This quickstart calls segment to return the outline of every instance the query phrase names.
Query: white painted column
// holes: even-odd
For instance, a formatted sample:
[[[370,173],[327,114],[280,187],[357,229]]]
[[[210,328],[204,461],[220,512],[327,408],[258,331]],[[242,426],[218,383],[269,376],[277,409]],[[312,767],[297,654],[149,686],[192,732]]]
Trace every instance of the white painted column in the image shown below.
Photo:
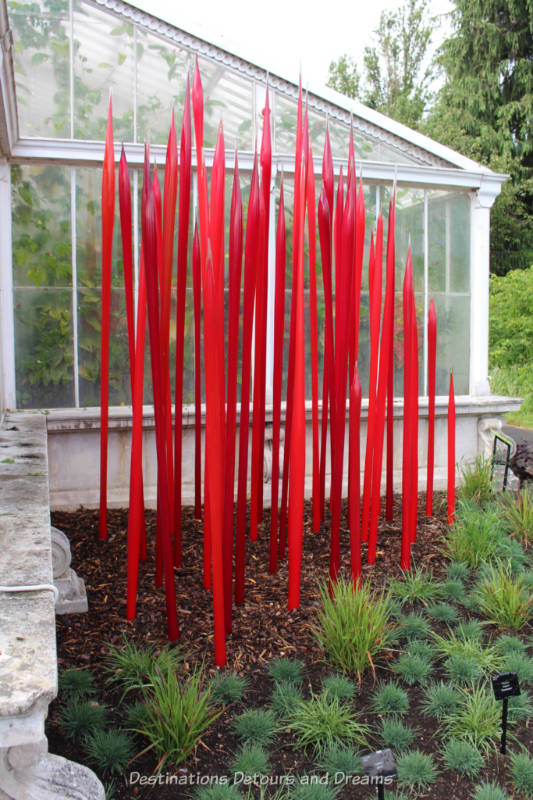
[[[472,194],[471,211],[470,284],[471,297],[470,316],[470,394],[476,396],[490,394],[490,388],[488,380],[489,300],[490,242],[490,209],[501,188],[492,184],[484,185],[482,180],[480,188]]]
[[[16,405],[15,372],[15,355],[14,332],[12,263],[11,212],[11,198],[10,167],[6,159],[0,159],[0,371],[0,419],[5,409],[15,409]]]

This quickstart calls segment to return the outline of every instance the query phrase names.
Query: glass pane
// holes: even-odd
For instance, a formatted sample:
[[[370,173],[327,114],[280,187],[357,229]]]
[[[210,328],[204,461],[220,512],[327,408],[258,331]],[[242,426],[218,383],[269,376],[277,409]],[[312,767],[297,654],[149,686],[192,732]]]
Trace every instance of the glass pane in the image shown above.
[[[348,158],[350,135],[350,125],[330,116],[329,121],[329,128],[331,148],[333,157]],[[377,146],[375,142],[361,134],[357,129],[354,129],[354,148],[356,159],[377,160]]]
[[[455,394],[468,394],[470,353],[470,300],[469,296],[435,294],[434,298],[437,317],[437,355],[436,388],[437,394],[447,395],[449,390],[449,371],[453,367],[454,375]]]
[[[240,149],[253,150],[253,133],[252,129],[253,109],[253,94],[254,86],[252,81],[243,78],[230,70],[226,69],[220,64],[203,59],[199,59],[199,68],[202,80],[204,100],[204,147],[215,147],[219,124],[222,120],[226,149],[232,149],[237,145]]]
[[[115,140],[133,141],[134,66],[133,51],[133,26],[119,21],[114,17],[78,0],[74,6],[74,137],[92,140],[104,140],[105,136],[109,96],[109,89],[113,90],[113,130]]]
[[[429,293],[446,291],[468,293],[470,288],[470,199],[467,193],[428,190],[429,214]]]
[[[13,166],[11,170],[12,192],[12,222],[13,276],[14,286],[71,286],[70,174],[70,169],[51,165],[39,166]]]
[[[15,344],[17,406],[23,408],[70,407],[74,405],[73,377],[72,309],[72,293],[68,289],[43,287],[39,288],[26,287],[14,290]]]
[[[179,143],[188,68],[192,71],[193,62],[188,51],[170,44],[138,27],[136,35],[137,51],[137,141],[147,141],[158,144],[166,144],[168,139],[171,111],[175,109],[176,134],[179,148]]]
[[[41,0],[41,3],[9,2],[9,13],[14,35],[14,62],[20,135],[24,137],[68,137],[70,133],[70,99],[68,3],[61,0]]]

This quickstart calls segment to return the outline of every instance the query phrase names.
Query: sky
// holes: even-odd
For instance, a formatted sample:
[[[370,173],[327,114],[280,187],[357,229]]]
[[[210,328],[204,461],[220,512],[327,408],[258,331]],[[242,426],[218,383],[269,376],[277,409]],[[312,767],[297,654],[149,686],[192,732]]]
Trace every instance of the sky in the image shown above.
[[[403,4],[396,0],[368,0],[361,2],[352,0],[266,0],[263,12],[259,3],[248,0],[198,0],[186,3],[167,0],[136,0],[136,5],[148,12],[290,80],[297,81],[301,69],[303,86],[322,87],[327,80],[329,63],[344,53],[351,55],[361,64],[364,46],[372,42],[373,33],[383,10],[394,10]],[[431,14],[445,15],[451,8],[451,0],[430,0]],[[441,26],[435,26],[434,43],[440,43],[447,28],[446,15]]]

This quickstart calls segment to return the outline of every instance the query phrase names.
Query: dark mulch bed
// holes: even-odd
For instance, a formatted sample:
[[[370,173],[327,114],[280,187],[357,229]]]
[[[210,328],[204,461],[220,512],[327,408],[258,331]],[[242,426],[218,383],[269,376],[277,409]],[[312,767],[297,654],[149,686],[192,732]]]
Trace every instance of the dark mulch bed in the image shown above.
[[[73,567],[85,580],[89,603],[89,613],[57,617],[57,630],[59,670],[71,667],[89,667],[99,679],[108,643],[121,644],[124,633],[134,642],[162,646],[166,640],[164,591],[154,587],[154,562],[152,548],[155,530],[155,513],[146,512],[149,558],[140,571],[138,613],[134,621],[125,621],[126,589],[126,544],[127,510],[109,510],[109,541],[98,542],[98,512],[81,508],[77,513],[53,512],[52,522],[70,537]],[[255,707],[268,703],[273,688],[265,667],[274,656],[289,656],[305,660],[308,683],[317,691],[323,676],[331,672],[311,631],[319,604],[318,581],[327,577],[329,560],[329,519],[318,534],[311,531],[311,506],[306,505],[301,609],[287,611],[287,561],[283,562],[275,576],[268,573],[268,546],[269,512],[265,512],[263,531],[256,543],[247,543],[246,602],[234,610],[233,634],[227,640],[228,667],[249,678],[251,687],[245,698],[245,707]],[[204,590],[202,579],[202,523],[193,518],[193,508],[183,509],[183,567],[176,571],[178,614],[186,669],[203,660],[211,676],[217,673],[213,660],[213,621],[211,595]],[[231,727],[231,719],[242,708],[228,708],[208,731],[195,755],[185,765],[186,772],[207,775],[226,774],[227,767],[239,747]],[[376,565],[364,565],[364,573],[378,588],[400,573],[401,506],[396,498],[393,522],[381,520]],[[412,550],[414,563],[430,567],[438,580],[444,577],[446,561],[442,554],[442,538],[446,531],[445,516],[441,511],[432,520],[425,519],[425,495],[420,494],[417,541]],[[281,734],[269,753],[272,775],[310,772],[314,765],[305,755],[293,749],[289,734]],[[404,721],[419,730],[413,746],[434,754],[439,745],[434,739],[435,722],[422,716],[417,707],[423,691],[416,687],[409,689],[410,710]],[[190,789],[159,784],[153,791],[128,784],[129,769],[117,783],[114,796],[121,799],[152,796],[166,800],[190,797]],[[468,800],[472,795],[472,783],[448,771],[422,796],[437,800]],[[51,707],[47,730],[51,751],[78,761],[84,758],[62,735],[58,725],[58,700]],[[369,672],[364,676],[356,703],[365,720],[376,726],[376,716],[369,711],[368,700],[373,690],[374,676]],[[482,778],[505,782],[506,759],[495,752]],[[345,786],[340,798],[375,797],[375,789]],[[146,755],[133,762],[131,769],[150,776],[155,766],[153,757]],[[342,532],[343,573],[349,575],[349,534]],[[115,708],[119,699],[102,685],[99,697]],[[533,739],[527,727],[520,731],[520,741],[531,751]],[[376,669],[376,679],[392,677],[384,664]]]

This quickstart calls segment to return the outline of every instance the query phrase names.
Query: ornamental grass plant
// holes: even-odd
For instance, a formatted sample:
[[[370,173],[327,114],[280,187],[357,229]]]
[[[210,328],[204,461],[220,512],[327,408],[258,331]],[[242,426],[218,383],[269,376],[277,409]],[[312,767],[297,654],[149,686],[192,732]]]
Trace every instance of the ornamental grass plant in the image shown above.
[[[477,585],[474,594],[481,613],[486,619],[488,623],[502,629],[518,630],[527,625],[533,615],[533,595],[526,586],[523,575],[514,576],[509,564],[500,561],[486,567],[483,576]]]
[[[331,596],[328,583],[321,584],[320,591],[322,603],[314,633],[326,653],[328,659],[347,673],[355,674],[359,680],[368,667],[374,669],[375,661],[382,658],[395,639],[396,628],[391,619],[391,597],[389,593],[373,591],[369,582],[362,581],[354,587],[352,581],[343,579],[334,584]]]

